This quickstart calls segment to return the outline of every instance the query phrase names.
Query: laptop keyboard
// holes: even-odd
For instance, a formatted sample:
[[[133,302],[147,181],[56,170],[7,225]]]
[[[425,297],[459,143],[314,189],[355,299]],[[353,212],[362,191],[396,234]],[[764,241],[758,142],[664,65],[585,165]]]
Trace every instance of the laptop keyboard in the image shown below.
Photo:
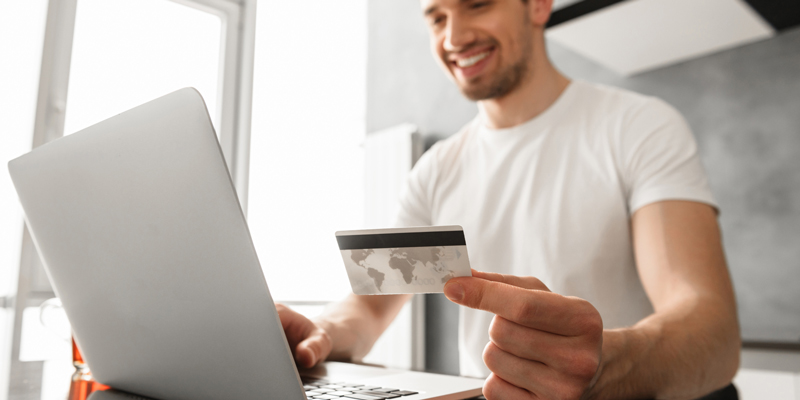
[[[301,377],[307,398],[310,399],[331,400],[335,399],[348,400],[367,400],[400,399],[404,396],[416,395],[418,392],[393,388],[387,388],[371,385],[343,382],[333,382],[324,379],[308,377]]]

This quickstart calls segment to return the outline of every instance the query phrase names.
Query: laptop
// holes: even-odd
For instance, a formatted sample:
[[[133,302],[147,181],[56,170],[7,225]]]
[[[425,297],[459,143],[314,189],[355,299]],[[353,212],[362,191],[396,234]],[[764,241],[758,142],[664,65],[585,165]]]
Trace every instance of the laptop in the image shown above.
[[[73,134],[44,145],[8,163],[9,170],[26,215],[27,225],[54,289],[62,301],[76,341],[96,380],[116,389],[158,399],[341,399],[462,399],[480,395],[482,380],[333,362],[325,363],[312,370],[298,372],[288,345],[202,96],[193,88],[185,88],[142,105]]]

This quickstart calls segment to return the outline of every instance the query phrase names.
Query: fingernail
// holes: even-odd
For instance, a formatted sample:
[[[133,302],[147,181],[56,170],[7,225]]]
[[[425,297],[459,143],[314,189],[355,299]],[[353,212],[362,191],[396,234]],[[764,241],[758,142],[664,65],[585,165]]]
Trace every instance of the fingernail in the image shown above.
[[[454,302],[459,302],[463,299],[464,295],[464,290],[463,286],[458,283],[453,282],[445,285],[444,292],[447,298]]]

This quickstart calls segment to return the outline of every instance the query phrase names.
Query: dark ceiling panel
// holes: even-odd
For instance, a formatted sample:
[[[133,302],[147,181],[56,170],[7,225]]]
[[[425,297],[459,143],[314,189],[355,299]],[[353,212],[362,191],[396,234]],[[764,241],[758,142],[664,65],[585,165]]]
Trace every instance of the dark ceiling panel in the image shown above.
[[[784,30],[800,24],[800,0],[746,0],[747,3],[754,9],[771,25],[778,31]]]
[[[624,1],[626,0],[586,0],[570,5],[552,12],[552,13],[547,25],[548,28],[599,10],[608,6]]]
[[[796,26],[800,25],[800,0],[744,0],[758,13],[777,31],[781,31]],[[584,0],[554,11],[551,16],[547,26],[549,28],[591,13],[626,0]]]

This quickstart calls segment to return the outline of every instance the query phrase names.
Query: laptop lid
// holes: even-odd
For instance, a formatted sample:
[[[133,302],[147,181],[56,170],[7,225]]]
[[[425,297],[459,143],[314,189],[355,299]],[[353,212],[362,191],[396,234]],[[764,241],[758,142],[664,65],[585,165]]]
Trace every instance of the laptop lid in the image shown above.
[[[116,388],[156,398],[183,399],[305,399],[300,380],[256,255],[250,235],[203,100],[197,91],[188,87],[152,101],[73,134],[44,145],[10,162],[8,167],[25,212],[29,230],[57,295],[61,298],[77,342],[97,381]]]

